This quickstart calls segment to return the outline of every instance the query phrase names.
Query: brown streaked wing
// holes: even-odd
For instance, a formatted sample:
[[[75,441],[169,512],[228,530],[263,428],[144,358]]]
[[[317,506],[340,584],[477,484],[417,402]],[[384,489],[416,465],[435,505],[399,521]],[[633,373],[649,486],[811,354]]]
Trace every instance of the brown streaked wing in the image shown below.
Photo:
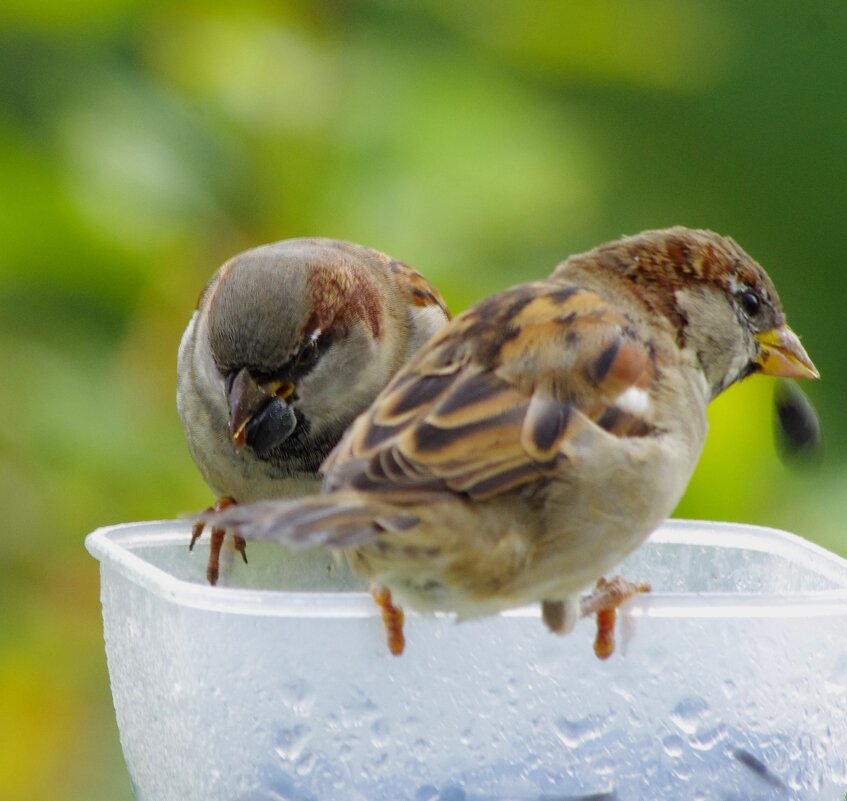
[[[650,346],[640,341],[631,322],[591,292],[540,281],[484,302],[451,322],[385,389],[373,406],[354,423],[325,465],[327,491],[347,488],[370,492],[414,491],[459,493],[475,499],[489,498],[551,477],[567,454],[567,441],[590,420],[614,436],[645,436],[654,430],[649,421],[614,403],[629,387],[647,392],[656,369]],[[512,308],[506,319],[498,319],[497,309]],[[445,358],[445,354],[459,354],[458,361]]]

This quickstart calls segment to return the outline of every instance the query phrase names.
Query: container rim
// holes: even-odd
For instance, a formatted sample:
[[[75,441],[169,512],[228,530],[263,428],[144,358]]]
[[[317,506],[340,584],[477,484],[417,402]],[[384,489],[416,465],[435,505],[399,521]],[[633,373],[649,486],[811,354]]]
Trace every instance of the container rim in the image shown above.
[[[838,589],[790,593],[696,592],[654,592],[639,596],[627,604],[627,614],[634,617],[687,618],[782,618],[847,616],[847,560],[796,535],[777,529],[745,524],[679,519],[668,519],[647,540],[654,543],[746,549],[780,556],[833,582]],[[380,611],[365,591],[313,592],[216,587],[176,578],[132,551],[133,547],[187,543],[192,523],[186,520],[159,520],[128,523],[99,527],[85,538],[85,547],[101,564],[101,574],[108,567],[154,595],[178,605],[222,613],[278,617],[358,618],[379,616]],[[539,609],[534,605],[501,612],[504,617],[539,617]]]

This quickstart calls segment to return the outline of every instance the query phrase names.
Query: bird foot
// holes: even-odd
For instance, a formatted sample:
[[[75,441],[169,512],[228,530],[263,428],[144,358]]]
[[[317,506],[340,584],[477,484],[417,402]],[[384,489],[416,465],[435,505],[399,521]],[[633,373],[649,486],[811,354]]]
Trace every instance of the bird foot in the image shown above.
[[[219,577],[220,565],[220,554],[225,537],[225,529],[213,526],[210,531],[210,549],[206,573],[207,579],[210,585],[215,586]],[[218,513],[237,503],[232,497],[221,497],[211,506],[206,509],[206,513]],[[194,544],[202,534],[205,524],[202,520],[194,524],[189,545],[189,551],[193,550]],[[235,550],[239,552],[245,564],[247,563],[245,539],[239,535],[233,535]]]
[[[404,620],[404,613],[402,608],[394,605],[390,589],[380,585],[373,585],[370,590],[373,599],[380,608],[384,627],[386,632],[388,646],[392,655],[399,656],[403,653],[405,646],[405,639],[403,630]]]
[[[594,645],[594,652],[599,659],[604,660],[610,657],[614,651],[615,645],[614,634],[617,610],[625,601],[637,595],[651,591],[649,583],[632,583],[619,575],[610,580],[599,578],[593,592],[580,600],[580,616],[585,618],[596,614],[597,628]]]

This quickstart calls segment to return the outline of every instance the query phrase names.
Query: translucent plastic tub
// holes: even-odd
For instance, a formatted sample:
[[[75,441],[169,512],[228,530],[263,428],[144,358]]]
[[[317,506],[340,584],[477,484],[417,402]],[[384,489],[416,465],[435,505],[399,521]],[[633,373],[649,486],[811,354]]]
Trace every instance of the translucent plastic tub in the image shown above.
[[[843,801],[847,787],[847,562],[784,532],[750,527],[676,521],[667,523],[619,571],[633,580],[650,580],[655,592],[629,603],[619,625],[618,650],[606,663],[593,657],[594,624],[584,620],[569,637],[551,635],[533,607],[484,621],[455,624],[450,617],[406,617],[407,650],[399,659],[388,654],[378,611],[358,581],[323,553],[288,554],[272,544],[249,546],[250,565],[232,563],[227,588],[205,586],[206,538],[189,554],[187,525],[180,522],[141,523],[100,529],[88,536],[87,547],[100,561],[106,650],[123,751],[138,799],[147,801],[555,801],[590,798],[625,801],[803,799]]]

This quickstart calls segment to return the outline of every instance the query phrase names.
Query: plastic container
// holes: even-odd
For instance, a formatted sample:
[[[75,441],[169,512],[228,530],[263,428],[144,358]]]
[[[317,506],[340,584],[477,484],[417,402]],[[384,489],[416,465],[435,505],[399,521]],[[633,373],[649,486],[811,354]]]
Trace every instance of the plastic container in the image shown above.
[[[631,580],[650,580],[655,591],[628,604],[619,623],[617,652],[605,663],[592,655],[593,623],[585,620],[567,638],[549,634],[532,607],[490,619],[457,624],[449,617],[406,617],[407,650],[399,659],[388,654],[378,611],[358,580],[323,552],[289,554],[272,544],[250,544],[250,564],[231,563],[227,587],[205,586],[206,538],[189,554],[187,524],[180,522],[141,523],[98,529],[87,538],[87,547],[100,561],[106,650],[122,747],[139,801],[566,801],[574,799],[754,801],[758,799],[844,799],[847,788],[847,562],[794,536],[771,529],[671,520],[620,569]]]

